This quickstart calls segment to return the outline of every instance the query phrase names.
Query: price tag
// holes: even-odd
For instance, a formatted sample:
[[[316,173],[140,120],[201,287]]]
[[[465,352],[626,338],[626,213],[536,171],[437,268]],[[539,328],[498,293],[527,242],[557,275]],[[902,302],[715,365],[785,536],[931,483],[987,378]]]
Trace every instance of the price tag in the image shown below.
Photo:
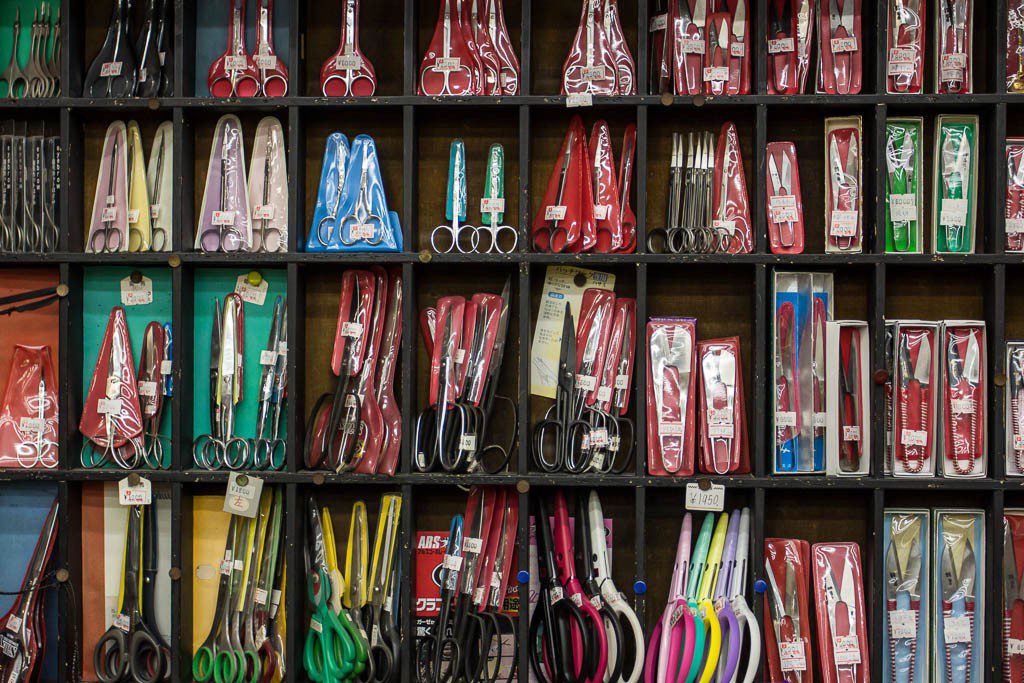
[[[941,226],[966,226],[968,214],[968,199],[956,199],[946,198],[941,201],[941,208],[939,221]]]
[[[172,374],[173,368],[173,360],[166,359],[161,361],[160,374],[166,376]]]
[[[581,70],[582,80],[589,82],[600,81],[606,79],[607,75],[605,66],[601,65],[593,65],[595,66],[583,67]]]
[[[548,205],[545,210],[545,221],[559,221],[565,219],[567,208],[566,206]]]
[[[227,513],[249,518],[255,518],[259,510],[259,501],[263,486],[263,480],[253,476],[237,472],[231,472],[228,480],[223,509]]]
[[[255,55],[254,60],[257,68],[267,70],[277,68],[277,57],[274,55]]]
[[[140,209],[130,209],[127,213],[127,219],[130,224],[137,224],[140,216]]]
[[[1013,444],[1014,450],[1024,450],[1024,435],[1015,433],[1013,436]]]
[[[594,219],[600,221],[607,220],[609,215],[609,211],[610,207],[607,205],[599,204],[595,204],[593,208],[594,208]]]
[[[272,366],[276,364],[276,361],[279,354],[274,349],[263,349],[260,353],[260,358],[259,363],[263,366]]]
[[[108,206],[103,208],[101,212],[101,222],[107,223],[114,222],[117,218],[118,213],[116,207],[112,206]]]
[[[805,671],[807,667],[803,640],[796,640],[783,643],[779,646],[780,656],[780,667],[783,672],[796,671]]]
[[[341,330],[340,332],[342,336],[353,339],[357,339],[361,337],[363,332],[363,327],[362,323],[356,322],[343,322],[341,326]]]
[[[574,93],[567,95],[566,102],[567,108],[588,107],[593,106],[593,97],[591,93],[587,92],[585,93]]]
[[[310,629],[318,634],[322,632],[322,626],[319,620],[316,616],[312,616],[310,623]]]
[[[830,235],[837,237],[848,237],[852,238],[858,236],[859,211],[853,211],[833,210],[831,214],[830,231]]]
[[[1021,15],[1024,8],[1017,8],[1019,9],[1008,12],[1008,22],[1011,29],[1024,29],[1024,16]]]
[[[833,54],[844,53],[852,53],[858,51],[858,42],[856,36],[851,36],[843,38],[832,38],[830,41],[831,49]]]
[[[861,660],[859,641],[856,635],[846,635],[844,636],[833,636],[834,661],[838,665],[860,664]]]
[[[665,30],[667,26],[668,17],[666,13],[660,13],[651,17],[649,24],[649,31],[652,32]]]
[[[481,214],[504,213],[505,209],[505,198],[481,198],[480,209]]]
[[[128,506],[149,505],[152,501],[152,486],[151,481],[143,477],[139,477],[139,482],[135,486],[130,485],[127,477],[118,481],[119,504],[123,506]]]
[[[916,446],[923,447],[927,446],[928,440],[928,432],[924,430],[920,430],[902,429],[900,439],[902,444],[906,446]]]
[[[253,214],[253,218],[257,220],[273,220],[275,213],[275,209],[274,205],[269,204],[265,205],[258,205],[254,207]]]
[[[915,62],[918,55],[918,50],[913,47],[894,47],[889,49],[888,56],[888,60],[890,64],[906,64]]]
[[[473,597],[473,601],[478,604],[482,603],[484,598],[485,588],[484,586],[479,586],[474,590]]]
[[[735,431],[733,424],[708,424],[708,437],[712,439],[733,439]]]
[[[100,78],[107,78],[120,76],[122,69],[122,62],[117,61],[115,62],[106,62],[101,65]]]
[[[684,433],[684,425],[681,421],[665,422],[659,421],[658,426],[658,431],[660,436],[682,436]]]
[[[598,402],[605,403],[611,400],[612,396],[612,388],[608,386],[603,385],[598,388],[597,395],[596,397]]]
[[[152,220],[158,219],[160,215],[160,205],[150,205],[150,215]]]
[[[913,76],[916,70],[915,64],[912,62],[896,62],[890,61],[887,65],[887,76]]]
[[[335,69],[342,71],[353,71],[362,69],[363,65],[363,61],[361,56],[357,54],[343,54],[341,55],[336,55],[334,63]]]
[[[770,217],[773,223],[779,224],[788,223],[793,223],[799,221],[799,212],[797,206],[797,200],[795,195],[773,195],[768,200]]]
[[[950,409],[953,414],[962,415],[973,415],[975,411],[974,401],[969,398],[955,398],[950,400]]]
[[[121,411],[121,398],[100,398],[97,403],[97,412],[104,415],[118,415]]]
[[[457,571],[461,569],[463,559],[461,556],[453,555],[445,555],[442,564],[443,568],[453,571]]]
[[[44,418],[22,416],[19,421],[19,430],[24,433],[41,434],[46,431],[46,422]]]
[[[608,444],[608,433],[606,429],[595,429],[590,432],[590,446],[597,448],[605,448]]]
[[[940,69],[944,72],[948,71],[957,72],[963,72],[967,67],[967,55],[964,53],[950,53],[941,55],[940,64]]]
[[[460,436],[459,447],[461,451],[475,452],[477,447],[477,438],[475,434],[463,434]]]
[[[157,382],[153,381],[138,381],[138,392],[139,396],[148,397],[155,397],[157,394]]]
[[[435,62],[435,70],[442,72],[451,72],[458,71],[461,67],[461,59],[458,57],[440,57]]]
[[[620,390],[625,390],[628,388],[630,379],[629,375],[625,374],[618,374],[615,378],[614,385],[615,389]]]
[[[245,55],[227,55],[224,60],[224,68],[228,71],[237,71],[246,69],[247,65],[247,60]]]
[[[823,428],[827,427],[827,414],[823,412],[815,412],[813,415],[813,426],[816,428]]]
[[[266,605],[268,601],[269,595],[267,590],[262,588],[256,588],[254,592],[254,600],[255,604],[262,605]]]
[[[792,53],[795,49],[794,38],[789,38],[773,39],[768,41],[768,54]]]
[[[576,593],[569,596],[573,603],[578,607],[582,607],[583,601],[583,597],[580,593]]]
[[[247,275],[243,274],[238,276],[236,283],[235,292],[241,297],[244,302],[260,306],[264,305],[269,285],[267,279],[261,279],[259,284],[254,286],[249,280]]]
[[[732,42],[730,45],[730,57],[737,58],[742,58],[746,55],[745,48],[745,43],[741,42]]]
[[[713,484],[707,489],[702,489],[698,483],[694,482],[689,482],[686,487],[686,492],[685,509],[689,511],[701,511],[720,512],[724,509],[725,489],[724,485]]]
[[[705,50],[705,42],[701,39],[687,38],[683,38],[680,43],[683,54],[698,54],[703,55]]]
[[[1005,222],[1005,229],[1008,234],[1017,234],[1024,233],[1024,218],[1007,218]]]
[[[1011,656],[1017,656],[1024,655],[1024,640],[1012,638],[1006,640],[1007,654]]]
[[[857,442],[861,441],[861,428],[857,426],[844,425],[842,431],[843,437],[843,441],[851,442]]]
[[[483,549],[483,542],[481,538],[471,537],[464,537],[462,549],[464,553],[468,553],[479,554]]]
[[[22,619],[16,614],[11,614],[8,619],[6,627],[7,630],[13,633],[16,633],[21,630],[23,623]]]
[[[147,277],[143,277],[137,282],[133,282],[131,277],[125,277],[120,282],[121,303],[125,306],[131,306],[146,305],[153,302],[153,295],[152,280]]]
[[[889,198],[890,217],[893,222],[904,223],[918,220],[917,199],[915,194],[891,194]]]
[[[797,423],[797,415],[795,411],[776,411],[775,416],[775,428],[785,428],[796,427]]]
[[[888,612],[890,633],[890,639],[896,640],[912,638],[916,638],[918,634],[917,623],[917,612],[913,610],[895,610]]]
[[[362,241],[372,240],[376,233],[376,228],[374,224],[370,223],[356,223],[350,227],[349,231],[351,240]]]
[[[948,615],[944,617],[943,629],[945,642],[947,646],[953,644],[972,642],[972,631],[971,620],[969,616],[956,616]]]
[[[597,380],[595,376],[577,375],[576,380],[576,388],[584,391],[591,392],[597,387]]]
[[[718,66],[716,67],[705,67],[703,70],[703,77],[705,82],[724,82],[729,80],[730,75],[728,66]]]
[[[713,227],[717,230],[723,230],[727,231],[731,233],[736,231],[736,224],[735,220],[713,220]]]
[[[559,586],[553,586],[549,592],[552,604],[555,604],[565,598],[563,589]]]
[[[212,216],[212,224],[216,226],[232,226],[235,221],[235,211],[226,211],[214,210]]]
[[[12,660],[16,658],[20,650],[18,642],[5,633],[0,635],[0,652],[5,657]],[[12,614],[11,618],[12,620],[18,618]],[[9,624],[7,628],[11,628]]]

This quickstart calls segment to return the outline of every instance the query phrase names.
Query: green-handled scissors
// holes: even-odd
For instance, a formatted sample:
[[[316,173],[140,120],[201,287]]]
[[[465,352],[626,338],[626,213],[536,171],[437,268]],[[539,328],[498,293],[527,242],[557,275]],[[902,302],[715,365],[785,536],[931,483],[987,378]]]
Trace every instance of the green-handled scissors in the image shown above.
[[[917,129],[903,124],[891,124],[887,126],[886,156],[891,232],[894,247],[897,252],[907,252],[911,247],[911,235],[916,233],[916,220],[897,219],[894,211],[895,197],[914,196],[916,187],[916,149]],[[901,132],[902,139],[898,147],[896,141]]]
[[[374,680],[374,663],[369,654],[369,641],[363,621],[362,612],[367,603],[367,592],[369,555],[368,546],[368,521],[366,507],[364,501],[358,501],[353,504],[346,555],[346,570],[347,588],[344,594],[344,604],[350,619],[355,628],[354,638],[356,642],[357,658],[360,663],[357,667],[357,672],[361,674],[364,680]]]
[[[308,594],[313,606],[313,613],[303,652],[304,665],[308,676],[315,683],[327,683],[346,679],[354,672],[355,651],[351,640],[344,626],[330,605],[332,588],[327,559],[327,544],[320,511],[314,498],[310,498],[307,503],[309,523],[309,539],[304,551],[308,584]]]
[[[231,516],[227,532],[223,557],[220,569],[220,576],[214,616],[208,635],[195,653],[192,664],[192,675],[195,680],[204,683],[215,675],[216,654],[223,649],[230,649],[227,633],[232,601],[230,591],[234,562],[234,547],[237,521],[237,517]]]
[[[365,667],[366,651],[359,630],[352,620],[349,612],[344,607],[344,598],[348,584],[348,579],[342,575],[338,561],[336,540],[331,513],[325,506],[322,511],[324,536],[325,541],[328,573],[331,584],[330,608],[337,617],[344,628],[351,648],[347,655],[348,659],[352,668],[352,677],[357,676],[362,673]]]
[[[233,547],[239,551],[232,563],[230,577],[228,620],[221,628],[226,632],[227,647],[219,647],[216,652],[214,662],[214,679],[216,683],[241,683],[245,675],[246,661],[241,643],[240,630],[240,613],[236,607],[244,592],[244,582],[249,550],[255,531],[252,519],[242,519],[234,527]]]

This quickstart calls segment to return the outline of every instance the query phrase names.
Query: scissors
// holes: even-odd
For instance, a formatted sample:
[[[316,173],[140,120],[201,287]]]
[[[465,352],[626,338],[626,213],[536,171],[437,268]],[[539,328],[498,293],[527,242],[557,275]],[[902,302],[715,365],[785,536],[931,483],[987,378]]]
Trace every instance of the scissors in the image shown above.
[[[247,98],[258,96],[261,87],[260,74],[252,57],[247,52],[245,45],[245,14],[246,4],[245,0],[229,0],[229,21],[228,42],[226,51],[211,64],[208,73],[208,89],[211,95],[218,98],[239,97]]]
[[[740,511],[731,513],[729,532],[726,541],[726,553],[718,583],[724,588],[715,602],[719,605],[720,620],[723,624],[723,650],[728,649],[728,657],[719,669],[720,680],[753,683],[761,658],[762,641],[759,625],[744,596],[746,587],[750,540],[750,509],[745,507]],[[739,665],[745,639],[748,646],[747,666],[741,679]],[[725,561],[730,559],[729,551],[732,547],[731,562]],[[727,676],[723,674],[729,670],[733,672]],[[734,521],[738,516],[738,524],[734,525]],[[721,618],[723,610],[727,614]]]
[[[968,186],[972,164],[972,149],[967,126],[943,128],[943,137],[941,149],[942,159],[941,173],[942,193],[940,204],[946,199],[960,200],[968,198]],[[964,212],[961,219],[958,215],[947,224],[941,226],[944,230],[947,249],[954,252],[964,251],[967,246],[965,237],[968,212]]]
[[[218,211],[214,211],[208,229],[203,221],[199,240],[200,246],[204,252],[222,252],[233,253],[246,249],[249,239],[242,229],[236,226],[235,216],[236,210],[232,210],[229,204],[229,193],[238,183],[240,173],[244,176],[238,165],[241,161],[231,157],[231,149],[236,149],[241,143],[241,132],[239,128],[229,123],[220,126],[220,155],[218,169],[219,181]],[[242,219],[241,225],[245,225],[246,220]],[[232,181],[228,182],[231,174]]]
[[[855,5],[854,0],[844,0],[842,10],[838,7],[839,0],[829,0],[829,25],[832,40],[841,39],[856,39],[854,32],[854,17]],[[850,52],[833,53],[835,86],[837,94],[846,95],[851,93],[851,81],[854,79],[852,57]]]
[[[160,433],[164,403],[163,376],[161,372],[161,366],[166,357],[166,341],[163,325],[154,321],[147,325],[144,335],[137,375],[141,408],[144,425],[142,437],[143,447],[143,457],[149,467],[162,468],[164,460],[164,442],[170,439]]]
[[[57,533],[58,523],[59,501],[55,499],[44,521],[20,588],[8,613],[0,618],[0,622],[4,627],[3,631],[5,646],[0,653],[0,680],[13,683],[24,683],[35,680],[41,670],[41,654],[45,649],[43,615],[43,591],[50,586],[44,583],[50,575],[44,573],[49,563]],[[9,648],[13,644],[13,654]]]
[[[853,574],[853,563],[851,558],[847,556],[840,582],[837,587],[833,566],[829,563],[823,579],[824,600],[828,617],[829,629],[833,642],[838,638],[856,636],[857,615],[855,601],[855,584]],[[842,664],[835,662],[837,680],[858,680],[858,664]],[[840,616],[845,611],[844,625],[840,627]],[[843,629],[847,633],[840,633]]]
[[[386,683],[396,679],[399,672],[399,651],[400,641],[394,628],[393,613],[394,574],[397,569],[398,527],[402,503],[401,495],[386,494],[381,498],[370,572],[370,598],[364,609],[364,625],[369,635],[370,664],[374,673],[372,680],[381,683]]]
[[[121,251],[127,246],[124,236],[127,231],[127,207],[120,202],[128,203],[127,185],[122,186],[119,175],[121,154],[120,153],[121,145],[126,143],[121,140],[121,130],[113,130],[110,138],[111,144],[107,175],[107,189],[99,216],[99,221],[96,221],[96,209],[94,208],[93,222],[89,240],[89,251],[96,253],[109,253]],[[124,159],[128,159],[126,150]],[[128,174],[125,169],[125,179]]]
[[[479,241],[478,228],[465,223],[467,213],[466,206],[466,168],[465,147],[461,138],[451,142],[446,207],[445,215],[450,224],[437,225],[432,231],[430,237],[431,246],[436,253],[450,253],[454,250],[464,254],[478,251]]]
[[[148,0],[145,17],[136,45],[136,52],[138,63],[137,83],[133,94],[138,97],[151,98],[159,96],[162,87],[163,73],[161,54],[162,47],[160,43],[164,10],[163,0]]]
[[[484,194],[481,204],[481,216],[482,224],[476,229],[477,243],[477,252],[506,254],[514,252],[518,244],[519,233],[517,228],[503,223],[505,203],[504,190],[504,154],[502,144],[496,143],[491,146],[488,157],[488,166]],[[509,235],[504,240],[501,235]]]
[[[324,207],[330,203],[330,209],[326,211],[317,223],[314,214],[316,240],[320,247],[328,247],[332,242],[332,235],[339,225],[339,209],[346,182],[346,176],[350,152],[348,141],[342,133],[332,133],[326,141],[317,206],[319,211],[322,199]],[[330,182],[331,174],[336,174],[335,182]],[[317,246],[315,242],[306,249]]]
[[[104,44],[90,66],[85,78],[83,90],[92,98],[119,98],[130,97],[135,90],[138,69],[136,59],[129,35],[129,0],[116,0]]]
[[[776,643],[781,651],[785,643],[803,642],[796,569],[791,558],[787,556],[785,560],[784,580],[785,592],[784,597],[779,589],[779,584],[768,558],[765,559],[765,568],[770,588],[770,595],[768,601],[769,612]],[[804,670],[789,671],[789,676],[798,683],[804,679]]]
[[[777,466],[780,471],[791,472],[796,471],[800,468],[801,450],[798,436],[801,430],[799,373],[797,371],[796,331],[795,310],[792,302],[784,302],[779,308],[776,314],[776,324],[778,347],[775,354],[776,408],[775,433]],[[792,415],[791,424],[778,419],[778,415]]]
[[[895,0],[891,4],[893,13],[894,25],[892,50],[911,50],[915,56],[917,51],[916,44],[921,25],[921,18],[919,12],[918,0]],[[920,88],[915,68],[890,76],[894,91],[899,92],[911,92],[911,86],[916,84],[915,91]]]
[[[899,354],[899,401],[896,407],[898,433],[902,434],[905,430],[926,431],[924,444],[914,443],[907,444],[901,439],[896,442],[896,458],[900,461],[904,471],[912,473],[921,472],[931,455],[932,439],[928,433],[928,412],[931,405],[931,338],[925,331],[920,334],[911,331],[902,333],[898,344]],[[911,345],[918,346],[917,358],[911,362]]]
[[[169,126],[162,124],[158,129],[154,140],[151,155],[152,161],[148,175],[151,223],[151,248],[155,253],[171,250],[170,235],[172,223],[172,214],[170,205],[165,208],[169,209],[164,213],[161,201],[165,179],[165,164],[169,168],[173,145],[173,124]]]
[[[567,301],[564,313],[555,404],[549,408],[544,417],[533,429],[532,451],[535,464],[543,471],[549,473],[564,471],[574,474],[582,473],[590,467],[591,461],[584,447],[584,443],[589,443],[592,426],[588,420],[582,418],[582,410],[586,392],[577,386],[575,326],[570,307]]]
[[[544,251],[549,250],[555,253],[562,253],[570,246],[569,235],[569,227],[561,224],[565,216],[565,212],[553,212],[552,221],[548,221],[533,229],[532,243],[535,251]],[[564,201],[569,179],[569,172],[572,161],[573,150],[576,145],[576,126],[570,126],[565,143],[565,152],[561,159],[559,171],[559,183],[554,203],[550,207],[565,207]],[[545,248],[541,246],[540,236],[546,236]],[[556,238],[561,234],[560,246],[556,248]]]
[[[367,602],[367,591],[369,552],[368,547],[369,534],[366,507],[364,501],[358,501],[353,504],[351,516],[345,566],[346,588],[343,594],[343,602],[350,622],[354,628],[353,636],[356,646],[358,664],[355,671],[367,680],[373,680],[375,676],[375,660],[370,655],[370,646],[363,618],[363,612]]]
[[[7,98],[21,98],[29,95],[29,86],[28,81],[19,64],[18,51],[21,26],[20,17],[20,5],[15,9],[15,17],[12,27],[12,50],[10,62],[0,77],[0,83],[7,83]]]
[[[894,516],[890,528],[890,541],[886,556],[886,608],[890,625],[894,613],[920,610],[921,550],[920,540],[921,520],[917,517],[908,521],[905,516]],[[891,680],[897,683],[910,683],[913,677],[913,671],[916,661],[916,637],[892,638],[893,628],[887,630],[889,637]],[[1004,549],[1004,567],[1006,558]],[[921,656],[927,656],[923,651]]]
[[[458,674],[454,664],[461,660],[461,650],[459,641],[448,637],[454,630],[453,615],[454,601],[458,591],[458,583],[463,561],[463,539],[464,519],[462,515],[455,515],[452,520],[449,533],[445,556],[442,562],[438,579],[440,590],[439,612],[426,636],[417,638],[416,651],[416,683],[434,683],[448,680]]]
[[[231,514],[228,525],[221,568],[213,620],[206,638],[196,651],[193,658],[191,672],[194,680],[204,683],[212,678],[219,683],[228,683],[234,679],[233,655],[225,659],[225,670],[221,671],[219,661],[221,653],[232,653],[232,644],[229,639],[230,615],[232,608],[232,577],[234,573],[236,538],[241,518]]]
[[[374,94],[377,82],[373,65],[362,52],[359,43],[359,0],[345,0],[344,9],[344,20],[341,27],[341,43],[337,52],[322,65],[320,75],[321,91],[325,97],[368,97]]]
[[[98,679],[103,683],[131,680],[137,683],[152,683],[162,679],[170,663],[170,651],[158,641],[159,637],[151,622],[153,614],[143,612],[142,593],[148,591],[152,608],[152,581],[144,587],[142,566],[144,552],[155,549],[155,538],[150,539],[149,534],[155,530],[155,513],[150,506],[132,506],[128,512],[127,526],[117,613],[110,628],[100,637],[94,650],[93,663]],[[149,556],[146,565],[155,567],[155,557]],[[152,517],[153,523],[147,522]]]
[[[859,440],[843,438],[847,430],[858,433],[862,428],[860,415],[861,395],[859,359],[860,359],[859,335],[854,331],[850,334],[846,362],[840,355],[840,397],[841,407],[840,414],[841,426],[840,449],[841,453],[840,466],[844,471],[855,472],[859,471],[862,451]]]
[[[275,175],[278,171],[279,133],[279,123],[274,119],[270,119],[270,123],[266,127],[266,140],[264,148],[261,200],[259,206],[254,208],[254,223],[252,251],[259,253],[278,253],[286,250],[280,221],[275,221],[275,206],[272,202],[272,191]]]
[[[722,538],[715,532],[714,515],[710,513],[705,516],[694,547],[685,594],[686,604],[693,617],[696,634],[694,654],[690,666],[687,681],[691,683],[698,680],[702,683],[707,683],[707,678],[714,670],[714,666],[705,666],[705,663],[717,663],[720,650],[720,627],[714,607],[710,600],[710,583],[717,572],[722,550]]]
[[[893,198],[897,196],[904,197],[909,194],[913,196],[916,185],[915,132],[912,128],[894,125],[888,129],[886,144],[886,159],[890,215],[894,213]],[[916,220],[897,220],[891,217],[893,246],[897,252],[904,252],[910,249],[911,234],[916,234]],[[897,152],[896,135],[901,132],[901,142]]]
[[[978,330],[974,328],[962,328],[957,331],[948,327],[945,331],[947,348],[946,365],[945,370],[948,417],[944,420],[946,433],[943,444],[947,458],[951,460],[955,471],[961,475],[969,475],[973,472],[982,449],[979,427],[979,405],[982,400],[980,389],[981,356]],[[954,410],[955,401],[962,401],[967,409]]]
[[[651,334],[650,346],[652,362],[651,373],[658,430],[657,446],[662,467],[668,474],[680,473],[687,465],[685,450],[688,404],[691,394],[691,368],[694,349],[691,329],[683,325],[658,326]]]
[[[940,47],[940,65],[944,65],[939,70],[941,85],[950,93],[966,93],[969,89],[965,87],[965,72],[968,68],[966,61],[964,66],[949,66],[943,64],[942,56],[964,56],[964,44],[966,37],[967,11],[967,0],[942,0],[941,7],[944,22],[939,26],[943,36],[939,39]],[[951,44],[947,44],[947,33],[951,34]]]
[[[328,574],[331,583],[330,608],[344,628],[348,641],[342,644],[341,649],[347,659],[338,661],[345,661],[351,669],[351,676],[359,676],[366,667],[369,654],[367,640],[353,621],[350,610],[346,608],[344,602],[348,588],[346,577],[342,574],[338,560],[338,549],[330,510],[325,506],[322,510],[322,519],[326,552]]]
[[[860,200],[859,175],[859,151],[858,134],[854,128],[831,133],[829,152],[832,212],[832,222],[829,227],[830,239],[837,248],[843,251],[849,250],[859,245],[859,213],[858,208]],[[857,223],[851,226],[843,226],[844,230],[838,230],[837,221],[835,216],[836,212],[853,213],[857,216]],[[840,135],[848,134],[849,140],[845,164],[841,162],[840,147]],[[854,229],[847,232],[849,227]]]
[[[453,32],[453,14],[459,17],[460,0],[441,0],[440,16],[428,49],[420,68],[419,90],[421,95],[431,96],[464,95],[474,94],[474,75],[470,65],[472,61],[470,51],[463,34],[461,19]]]
[[[275,301],[271,321],[271,327],[267,346],[260,358],[262,368],[259,386],[259,399],[256,422],[256,436],[251,446],[255,466],[261,469],[280,469],[284,463],[286,452],[286,441],[279,436],[282,409],[284,401],[287,339],[286,306],[282,297],[278,296]]]
[[[43,3],[38,9],[33,12],[33,21],[31,25],[29,57],[24,72],[27,83],[26,94],[38,98],[44,97],[52,89],[49,73],[46,69],[43,57],[43,51],[50,32],[49,7],[47,3]],[[14,44],[11,49],[16,53],[18,45]]]
[[[331,579],[327,559],[328,545],[319,507],[315,499],[311,497],[307,500],[308,536],[304,552],[308,585],[308,595],[314,609],[303,652],[303,661],[308,676],[315,683],[325,683],[344,680],[354,672],[355,651],[349,633],[331,606],[337,586]]]
[[[281,97],[287,94],[288,88],[288,71],[284,64],[274,51],[273,42],[273,0],[259,0],[259,17],[257,25],[257,43],[252,59],[258,71],[259,77],[259,94],[265,97]]]
[[[218,469],[223,466],[233,469],[242,469],[249,461],[250,449],[248,440],[234,435],[237,406],[241,402],[244,383],[242,359],[244,344],[244,305],[240,296],[232,292],[224,298],[223,307],[218,299],[214,298],[214,312],[210,352],[210,433],[198,436],[193,445],[193,455],[196,463],[207,469]]]
[[[44,361],[32,364],[39,374],[36,396],[27,399],[29,407],[34,412],[35,424],[31,430],[19,425],[20,431],[25,435],[16,446],[15,454],[19,467],[29,469],[41,466],[50,469],[56,468],[58,462],[57,457],[58,442],[48,435],[54,432],[57,416],[56,401],[48,397],[44,366]],[[15,346],[15,359],[21,347]],[[47,359],[50,353],[45,349]],[[46,419],[49,412],[51,419]]]
[[[369,246],[379,245],[383,242],[389,225],[387,216],[376,213],[370,194],[370,183],[369,172],[372,160],[376,161],[376,155],[364,145],[362,151],[361,174],[359,184],[359,191],[352,209],[351,213],[342,217],[338,226],[339,238],[343,245],[350,246],[362,242]]]
[[[970,537],[964,538],[958,567],[954,557],[954,546],[959,544],[944,537],[940,563],[942,608],[944,624],[946,620],[961,617],[970,617],[969,632],[970,642],[943,642],[944,646],[946,673],[946,680],[956,683],[965,683],[971,679],[972,662],[975,613],[974,587],[977,579],[977,571],[975,555]],[[973,522],[967,527],[973,535]]]
[[[769,174],[772,186],[772,196],[792,196],[792,163],[788,154],[783,152],[781,162],[781,171],[776,163],[774,155],[769,154],[768,163]],[[796,243],[796,230],[793,222],[787,221],[779,225],[779,245],[784,248],[792,248]],[[782,230],[783,225],[788,229],[786,231]]]
[[[694,617],[687,605],[686,594],[690,571],[690,561],[692,537],[692,515],[687,511],[682,520],[671,579],[667,604],[653,631],[647,648],[646,665],[647,671],[655,674],[652,683],[665,683],[678,680],[677,675],[685,680],[689,678],[690,665],[693,660],[695,650],[703,651],[703,629],[698,630]]]

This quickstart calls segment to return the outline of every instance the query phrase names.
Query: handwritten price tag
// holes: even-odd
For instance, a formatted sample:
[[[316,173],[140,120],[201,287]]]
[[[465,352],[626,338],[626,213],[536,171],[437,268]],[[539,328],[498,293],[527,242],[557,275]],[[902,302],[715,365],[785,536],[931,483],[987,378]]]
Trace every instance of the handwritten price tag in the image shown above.
[[[119,504],[123,506],[128,506],[149,505],[152,500],[152,486],[151,481],[143,477],[139,477],[138,483],[132,486],[127,477],[118,481]]]
[[[343,54],[335,57],[334,65],[337,70],[344,71],[351,71],[360,70],[363,65],[363,59],[357,54]]]
[[[235,220],[235,211],[223,211],[215,210],[212,215],[211,221],[214,226],[230,226],[234,224]]]
[[[588,107],[593,106],[593,97],[591,93],[587,92],[588,93],[572,93],[568,95],[567,94],[566,103],[567,108]]]
[[[435,63],[435,67],[438,71],[445,72],[453,72],[459,70],[461,67],[461,59],[458,57],[448,57],[446,58],[438,58]]]
[[[795,45],[793,38],[782,38],[780,39],[773,39],[768,41],[768,53],[771,54],[790,53],[794,51]]]
[[[606,68],[602,65],[595,65],[597,66],[584,67],[581,71],[582,79],[587,82],[591,82],[605,80],[607,77]]]
[[[720,512],[724,509],[725,489],[724,485],[712,484],[708,489],[702,489],[699,484],[695,482],[687,483],[686,492],[685,509],[689,511],[701,511]]]
[[[116,62],[106,62],[101,65],[100,78],[107,78],[120,76],[122,69],[122,62],[118,61]]]
[[[232,472],[229,476],[223,509],[227,513],[250,518],[256,518],[259,508],[259,501],[263,486],[263,480],[253,476],[236,472]]]
[[[146,305],[153,302],[153,291],[152,280],[147,277],[143,277],[137,282],[133,282],[131,277],[125,277],[120,282],[121,304],[127,307],[132,306]]]
[[[898,640],[912,638],[916,638],[918,634],[917,623],[917,612],[910,610],[894,610],[888,613],[890,632],[890,636],[892,640]]]
[[[858,235],[859,212],[853,211],[833,210],[831,216],[830,228],[829,231],[831,236],[836,237],[848,237],[852,238]]]
[[[799,212],[797,206],[797,201],[795,195],[776,195],[768,198],[770,217],[773,223],[780,224],[797,222],[799,219]]]
[[[856,36],[851,36],[844,38],[831,38],[830,43],[833,54],[842,53],[852,53],[858,51],[858,42]]]
[[[904,223],[918,220],[917,199],[916,194],[894,194],[889,196],[890,219],[894,222]]]
[[[266,279],[261,279],[259,285],[254,285],[248,280],[248,276],[243,274],[237,277],[235,291],[241,297],[244,302],[260,306],[264,305],[269,285]]]
[[[548,205],[545,210],[545,220],[550,221],[559,221],[565,218],[567,210],[567,206],[562,206]]]

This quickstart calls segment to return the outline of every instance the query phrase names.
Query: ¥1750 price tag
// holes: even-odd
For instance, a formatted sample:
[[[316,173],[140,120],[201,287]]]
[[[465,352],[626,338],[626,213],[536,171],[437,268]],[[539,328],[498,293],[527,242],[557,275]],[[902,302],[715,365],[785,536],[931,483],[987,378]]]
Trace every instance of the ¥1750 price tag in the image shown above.
[[[712,484],[704,490],[697,482],[687,483],[686,492],[685,509],[689,511],[701,511],[720,512],[724,509],[725,489],[724,485]]]

